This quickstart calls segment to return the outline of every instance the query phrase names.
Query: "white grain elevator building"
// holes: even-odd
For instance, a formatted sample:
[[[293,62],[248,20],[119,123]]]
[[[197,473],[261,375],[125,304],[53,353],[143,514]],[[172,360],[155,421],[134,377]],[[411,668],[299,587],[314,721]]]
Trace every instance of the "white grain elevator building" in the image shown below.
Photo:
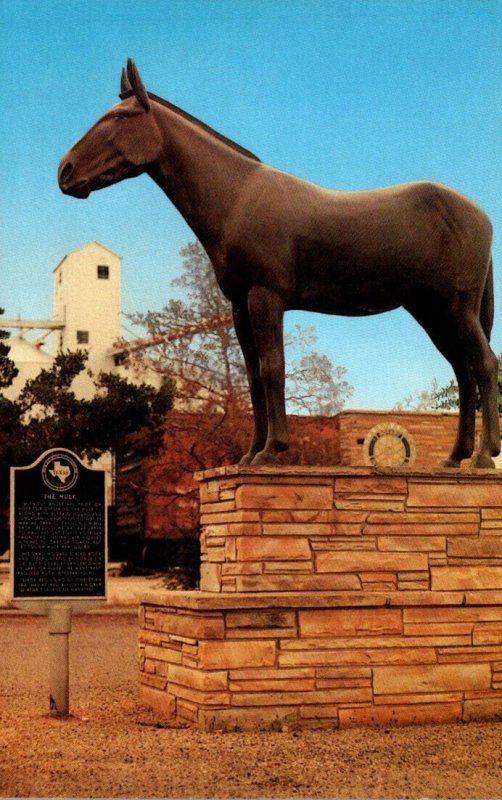
[[[54,320],[62,322],[62,327],[53,333],[53,352],[81,349],[88,352],[87,368],[96,376],[102,371],[116,371],[111,348],[120,339],[121,273],[121,257],[98,242],[92,242],[64,256],[54,270]],[[75,382],[75,390],[78,396],[89,397],[93,394],[92,384],[88,376],[81,374]]]

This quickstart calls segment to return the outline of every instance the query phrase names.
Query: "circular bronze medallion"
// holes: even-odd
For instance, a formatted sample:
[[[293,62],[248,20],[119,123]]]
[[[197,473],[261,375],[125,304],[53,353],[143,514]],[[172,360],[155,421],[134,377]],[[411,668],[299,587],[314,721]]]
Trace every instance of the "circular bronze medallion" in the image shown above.
[[[415,446],[411,435],[398,423],[386,422],[373,427],[365,437],[363,448],[364,461],[366,465],[381,467],[399,467],[413,464],[416,456]]]

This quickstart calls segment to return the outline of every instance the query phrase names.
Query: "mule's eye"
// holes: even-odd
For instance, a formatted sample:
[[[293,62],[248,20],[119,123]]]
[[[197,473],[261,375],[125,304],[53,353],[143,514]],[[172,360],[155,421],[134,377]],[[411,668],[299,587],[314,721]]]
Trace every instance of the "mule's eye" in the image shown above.
[[[125,119],[125,114],[124,114],[121,112],[116,112],[113,114],[113,118],[116,119]]]

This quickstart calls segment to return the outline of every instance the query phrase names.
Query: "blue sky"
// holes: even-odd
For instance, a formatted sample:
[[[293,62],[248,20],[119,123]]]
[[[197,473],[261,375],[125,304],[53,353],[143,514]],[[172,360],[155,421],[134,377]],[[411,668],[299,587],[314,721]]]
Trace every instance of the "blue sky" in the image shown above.
[[[145,175],[91,195],[84,203],[60,194],[55,175],[61,156],[117,98],[121,67],[129,56],[134,59],[149,90],[177,104],[252,151],[266,163],[330,188],[356,190],[420,179],[435,179],[466,193],[487,211],[495,227],[494,249],[497,315],[492,341],[495,352],[502,352],[502,57],[502,2],[498,0],[79,0],[0,0],[1,183],[0,302],[8,315],[35,318],[52,316],[52,270],[65,253],[96,239],[123,256],[123,310],[159,309],[172,293],[169,283],[179,273],[179,251],[194,235],[157,187]],[[347,370],[347,379],[356,388],[350,406],[390,408],[407,394],[429,387],[434,376],[443,384],[452,377],[450,368],[414,321],[402,312],[357,319],[290,313],[286,323],[316,324],[320,348]]]

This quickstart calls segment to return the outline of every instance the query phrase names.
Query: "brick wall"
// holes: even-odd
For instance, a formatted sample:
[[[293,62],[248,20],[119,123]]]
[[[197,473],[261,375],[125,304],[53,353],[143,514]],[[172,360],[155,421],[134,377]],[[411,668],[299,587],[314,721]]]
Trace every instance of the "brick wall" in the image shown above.
[[[339,432],[340,451],[338,464],[354,466],[364,466],[363,447],[364,439],[371,429],[386,422],[396,423],[404,428],[412,437],[415,445],[416,455],[414,466],[419,469],[427,468],[434,469],[438,466],[440,461],[448,455],[455,439],[458,420],[458,412],[378,411],[343,411],[335,418]],[[479,436],[482,418],[477,414],[476,425],[477,439]],[[502,431],[502,416],[500,416],[500,427]],[[498,466],[502,468],[502,459]]]

